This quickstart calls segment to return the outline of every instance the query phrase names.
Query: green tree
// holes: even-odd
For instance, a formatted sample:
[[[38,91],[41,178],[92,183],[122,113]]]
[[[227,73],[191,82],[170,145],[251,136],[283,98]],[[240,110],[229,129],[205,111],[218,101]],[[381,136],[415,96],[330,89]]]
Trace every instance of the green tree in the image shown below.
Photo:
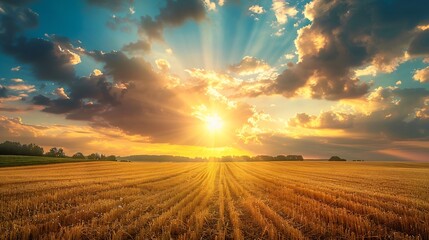
[[[85,159],[85,156],[80,152],[75,153],[72,157],[72,158],[77,159]]]

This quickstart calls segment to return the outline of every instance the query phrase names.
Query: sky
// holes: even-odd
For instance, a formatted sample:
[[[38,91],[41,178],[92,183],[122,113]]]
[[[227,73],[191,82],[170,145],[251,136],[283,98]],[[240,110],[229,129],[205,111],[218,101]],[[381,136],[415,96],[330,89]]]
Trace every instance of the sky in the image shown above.
[[[0,0],[0,141],[10,140],[41,145],[47,150],[51,147],[63,147],[67,154],[99,152],[123,156],[141,154],[201,156],[302,154],[305,158],[327,158],[336,155],[349,159],[429,161],[429,13],[426,1],[374,0],[323,0],[303,1],[281,0],[166,0],[154,1],[120,0]]]

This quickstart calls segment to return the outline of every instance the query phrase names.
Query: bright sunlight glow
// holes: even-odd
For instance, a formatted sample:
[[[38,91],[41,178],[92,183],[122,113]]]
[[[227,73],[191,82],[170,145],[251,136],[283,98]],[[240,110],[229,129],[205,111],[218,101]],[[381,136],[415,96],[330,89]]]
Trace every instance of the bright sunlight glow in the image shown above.
[[[211,115],[207,116],[205,120],[207,125],[208,130],[212,132],[216,132],[222,129],[223,125],[223,120],[216,114]]]

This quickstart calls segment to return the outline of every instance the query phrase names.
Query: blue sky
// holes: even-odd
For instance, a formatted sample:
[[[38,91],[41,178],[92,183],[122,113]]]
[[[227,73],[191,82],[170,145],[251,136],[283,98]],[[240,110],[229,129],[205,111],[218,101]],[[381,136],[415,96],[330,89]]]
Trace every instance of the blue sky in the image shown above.
[[[0,4],[1,29],[0,114],[5,125],[0,139],[39,142],[47,147],[61,144],[70,151],[93,149],[104,145],[106,127],[118,136],[118,147],[111,150],[112,154],[158,153],[196,155],[200,152],[218,155],[233,154],[278,154],[297,153],[313,157],[328,157],[333,151],[350,158],[397,159],[422,160],[427,152],[429,132],[429,52],[427,48],[429,16],[422,8],[424,0],[408,4],[398,1],[361,2],[349,0],[341,2],[268,0],[264,1],[249,1],[171,0],[167,1],[95,0],[63,1],[39,0],[14,2],[2,0]],[[214,116],[218,115],[224,129],[206,130]],[[48,134],[36,133],[42,126],[53,130]],[[58,143],[54,141],[61,133],[71,133]],[[124,151],[121,144],[137,146],[131,151]],[[79,132],[87,132],[98,140],[84,138]],[[315,144],[314,149],[308,150],[305,144]],[[127,122],[119,117],[130,116]],[[198,135],[205,130],[205,137]]]

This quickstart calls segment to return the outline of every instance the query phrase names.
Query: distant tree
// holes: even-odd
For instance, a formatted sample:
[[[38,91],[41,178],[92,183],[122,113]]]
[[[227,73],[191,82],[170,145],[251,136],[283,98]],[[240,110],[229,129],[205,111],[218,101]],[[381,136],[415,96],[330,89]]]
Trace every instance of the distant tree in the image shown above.
[[[64,150],[62,148],[58,148],[54,147],[50,149],[45,155],[51,157],[58,157],[62,158],[66,157]]]
[[[275,158],[275,160],[279,161],[283,161],[287,160],[286,156],[284,155],[277,155]]]
[[[87,159],[94,160],[100,160],[101,158],[100,154],[96,153],[93,153],[89,155],[88,154]]]
[[[106,159],[106,160],[111,161],[116,161],[116,156],[114,155],[109,155],[111,156],[107,156]]]
[[[0,155],[16,155],[37,156],[42,156],[44,152],[43,148],[39,146],[32,143],[27,145],[27,144],[22,145],[18,142],[4,141],[6,142],[1,143],[0,146]]]
[[[72,157],[72,158],[77,159],[85,159],[85,156],[80,152],[75,153]]]
[[[63,158],[67,156],[66,155],[63,149],[61,148],[58,149],[58,153],[57,157]]]
[[[328,160],[331,161],[346,161],[346,159],[341,158],[337,156],[333,156]]]

